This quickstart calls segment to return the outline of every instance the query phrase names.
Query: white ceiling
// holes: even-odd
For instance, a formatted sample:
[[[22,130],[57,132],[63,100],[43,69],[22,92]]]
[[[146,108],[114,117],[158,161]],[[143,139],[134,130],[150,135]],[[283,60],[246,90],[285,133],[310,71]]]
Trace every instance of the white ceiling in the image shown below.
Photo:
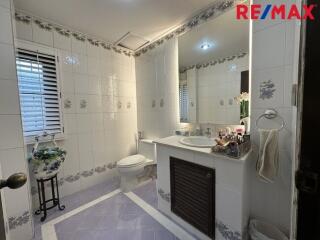
[[[199,26],[179,37],[179,67],[187,67],[199,63],[203,63],[213,59],[217,59],[234,55],[243,52],[248,52],[249,46],[249,21],[243,20],[241,21],[236,19],[235,9],[230,10],[230,11]],[[200,48],[200,46],[203,42],[207,42],[213,46],[205,51]]]
[[[104,39],[111,42],[115,42],[125,34],[131,32],[148,40],[153,40],[168,31],[173,27],[176,27],[199,11],[213,3],[216,0],[14,0],[15,7],[18,9],[42,18],[47,19],[55,23],[67,26],[75,30]]]

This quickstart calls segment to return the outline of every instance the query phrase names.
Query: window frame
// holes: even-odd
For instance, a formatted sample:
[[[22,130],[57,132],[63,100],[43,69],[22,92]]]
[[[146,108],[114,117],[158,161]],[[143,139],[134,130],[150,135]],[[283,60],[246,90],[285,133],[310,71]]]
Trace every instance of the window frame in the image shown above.
[[[58,101],[59,107],[60,121],[62,132],[57,134],[55,134],[55,140],[63,140],[65,137],[64,119],[63,110],[62,99],[61,76],[60,69],[59,52],[57,49],[50,47],[45,46],[31,42],[23,40],[16,40],[15,45],[15,52],[19,48],[29,51],[39,52],[44,54],[51,55],[55,56],[56,62],[56,66],[57,84],[59,100]],[[24,143],[28,145],[29,144],[34,144],[36,141],[36,137],[39,135],[30,136],[26,136],[25,137],[23,128],[22,126],[24,141]],[[39,142],[49,142],[53,139],[50,135],[46,137],[42,136],[39,137]],[[22,118],[20,96],[20,90],[18,86],[19,99],[19,103],[21,119],[21,125],[23,125]],[[17,81],[20,81],[18,80],[18,76],[17,75]],[[17,67],[16,69],[16,75],[17,73]],[[16,60],[15,63],[16,65]]]

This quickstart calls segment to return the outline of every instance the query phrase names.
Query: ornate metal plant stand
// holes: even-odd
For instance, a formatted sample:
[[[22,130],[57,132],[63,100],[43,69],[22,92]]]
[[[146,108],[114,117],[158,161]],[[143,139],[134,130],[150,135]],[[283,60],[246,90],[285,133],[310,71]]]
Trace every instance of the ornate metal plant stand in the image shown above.
[[[38,193],[40,206],[38,210],[34,213],[37,215],[40,215],[42,211],[44,215],[41,217],[41,221],[44,222],[47,216],[47,210],[49,210],[57,206],[60,211],[63,211],[65,208],[65,206],[60,204],[59,190],[58,183],[57,174],[54,175],[47,178],[41,178],[37,179]],[[47,200],[46,199],[45,188],[45,184],[46,182],[50,182],[51,184],[52,198]],[[48,207],[47,204],[49,203],[52,202],[52,205]]]

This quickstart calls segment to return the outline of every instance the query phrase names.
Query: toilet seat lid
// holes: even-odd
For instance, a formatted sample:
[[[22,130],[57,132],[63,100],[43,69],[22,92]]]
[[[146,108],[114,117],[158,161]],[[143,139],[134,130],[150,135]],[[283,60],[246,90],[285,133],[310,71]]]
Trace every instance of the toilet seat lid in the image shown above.
[[[146,160],[146,159],[143,155],[137,154],[138,155],[133,155],[122,159],[119,161],[118,161],[117,165],[120,167],[125,167],[139,165],[145,162]]]

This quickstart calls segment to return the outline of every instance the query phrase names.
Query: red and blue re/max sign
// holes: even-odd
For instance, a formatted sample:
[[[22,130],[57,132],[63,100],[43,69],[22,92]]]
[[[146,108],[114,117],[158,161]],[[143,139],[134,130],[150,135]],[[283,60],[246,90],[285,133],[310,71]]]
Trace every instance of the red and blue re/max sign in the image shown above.
[[[237,15],[237,19],[251,19],[255,20],[276,19],[282,19],[293,20],[297,19],[302,20],[300,19],[308,20],[306,19],[314,20],[315,18],[313,14],[313,10],[315,9],[316,5],[312,4],[313,5],[303,5],[303,12],[300,11],[297,5],[293,4],[290,6],[283,4],[279,5],[269,4],[265,5],[257,4],[253,4],[249,6],[244,4],[238,4],[236,13]]]

